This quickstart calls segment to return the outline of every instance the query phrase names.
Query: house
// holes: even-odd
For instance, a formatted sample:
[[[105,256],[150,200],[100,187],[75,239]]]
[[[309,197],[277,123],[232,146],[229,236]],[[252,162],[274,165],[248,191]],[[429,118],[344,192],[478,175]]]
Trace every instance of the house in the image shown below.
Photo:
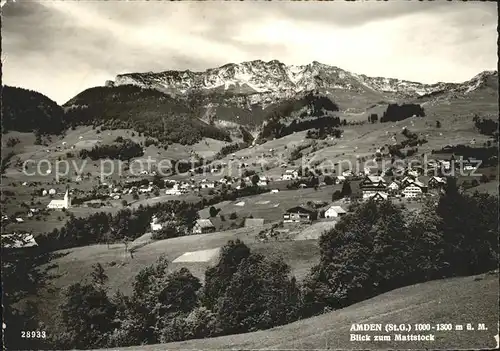
[[[428,182],[428,186],[431,188],[436,188],[443,187],[445,184],[446,186],[446,179],[441,177],[434,176],[430,178]]]
[[[325,212],[325,218],[337,218],[343,216],[347,213],[342,207],[333,205],[335,206],[330,206]]]
[[[306,206],[297,206],[287,210],[283,217],[283,223],[308,223],[313,220],[317,219],[317,212],[314,210]]]
[[[447,170],[451,169],[452,165],[455,163],[455,156],[452,154],[434,154],[437,163],[442,169]]]
[[[387,185],[384,179],[380,176],[366,176],[361,182],[359,186],[362,193],[362,198],[367,199],[372,198],[375,194],[380,193],[386,197],[387,197]]]
[[[198,219],[196,222],[195,226],[193,228],[193,234],[201,234],[213,232],[217,229],[215,227],[213,224],[210,219]]]
[[[477,169],[481,163],[483,161],[473,158],[469,158],[469,159],[460,161],[461,165],[462,166],[464,171],[473,171]]]
[[[171,188],[166,190],[165,193],[167,195],[180,195],[188,192],[186,188],[180,188],[178,184],[173,184],[175,185]]]
[[[66,189],[66,191],[63,200],[51,200],[49,204],[48,203],[47,208],[52,209],[66,209],[71,207],[71,198],[69,194],[69,189]]]
[[[339,184],[345,182],[346,178],[345,176],[337,176],[336,179],[337,184]]]
[[[279,189],[273,189],[272,188],[271,193],[278,193],[279,191]]]
[[[342,172],[342,176],[347,177],[352,177],[354,175],[352,171],[351,170],[347,170]]]
[[[401,187],[403,187],[414,181],[416,177],[411,176],[408,176],[404,177],[401,181]]]
[[[292,174],[283,174],[281,178],[281,179],[285,181],[287,180],[291,180],[295,179]]]
[[[291,179],[295,179],[298,178],[298,174],[299,175],[297,170],[288,169],[284,172],[287,174],[291,175],[293,178]]]
[[[262,186],[260,187],[266,186],[268,185],[267,181],[263,180],[259,180],[257,183],[257,186]]]
[[[383,201],[387,200],[388,196],[386,193],[378,192],[369,198],[369,200],[379,201]]]
[[[422,196],[423,192],[423,187],[419,186],[417,182],[411,182],[404,187],[401,193],[405,198],[414,198]]]
[[[201,183],[201,188],[215,188],[215,183],[211,182],[203,182],[205,183]]]
[[[419,176],[419,174],[417,170],[408,170],[407,173],[408,175],[413,177],[415,178]]]
[[[157,216],[153,216],[151,220],[150,225],[151,231],[157,231],[161,230],[164,226],[165,224],[169,223],[169,221],[165,222],[161,222],[159,218]]]
[[[244,223],[244,227],[260,227],[264,225],[264,219],[262,218],[246,218]]]
[[[398,191],[400,188],[400,184],[398,182],[394,181],[392,182],[388,185],[387,189],[389,192],[393,192],[393,193]]]

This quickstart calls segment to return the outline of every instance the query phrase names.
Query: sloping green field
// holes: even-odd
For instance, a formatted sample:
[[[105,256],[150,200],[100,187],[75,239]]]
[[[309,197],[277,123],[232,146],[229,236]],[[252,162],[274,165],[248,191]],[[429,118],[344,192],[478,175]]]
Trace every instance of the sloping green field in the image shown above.
[[[433,281],[397,289],[343,309],[264,331],[206,339],[193,340],[159,345],[137,346],[123,349],[148,351],[159,350],[209,350],[231,349],[235,350],[280,349],[301,349],[306,350],[321,349],[486,349],[498,347],[494,337],[498,332],[498,273],[469,277],[464,277]],[[432,328],[439,324],[452,324],[453,330],[457,324],[463,325],[464,330],[419,332],[411,331],[409,334],[434,335],[434,341],[407,342],[403,341],[394,341],[394,332],[350,332],[351,325],[360,323],[367,324],[381,324],[384,331],[386,324],[410,324],[413,330],[415,323],[430,324]],[[350,342],[350,333],[371,335],[371,341]],[[375,335],[390,335],[393,341],[373,341]],[[478,330],[478,323],[483,323],[488,330]],[[468,322],[475,330],[465,330]]]

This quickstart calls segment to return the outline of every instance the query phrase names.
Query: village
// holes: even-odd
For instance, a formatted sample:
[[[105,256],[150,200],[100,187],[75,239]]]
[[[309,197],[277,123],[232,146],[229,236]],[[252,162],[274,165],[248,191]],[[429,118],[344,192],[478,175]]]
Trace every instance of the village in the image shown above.
[[[258,240],[293,240],[306,230],[308,239],[317,239],[323,231],[332,228],[341,217],[347,214],[352,203],[371,200],[378,201],[389,200],[413,208],[419,208],[424,201],[440,196],[446,184],[446,177],[437,175],[445,174],[453,168],[461,168],[471,172],[478,166],[475,160],[455,161],[452,154],[440,156],[423,167],[403,167],[399,169],[391,169],[384,174],[378,169],[364,168],[363,172],[347,169],[337,175],[331,174],[313,175],[310,170],[288,168],[286,164],[281,164],[281,175],[273,178],[262,173],[246,170],[240,178],[227,176],[194,179],[197,169],[191,169],[182,176],[162,177],[153,172],[134,177],[128,177],[121,181],[100,182],[97,177],[97,185],[85,191],[69,185],[41,189],[37,183],[23,182],[20,187],[36,188],[31,192],[40,201],[34,206],[25,204],[23,209],[10,216],[3,214],[2,224],[14,223],[21,226],[26,221],[35,221],[50,213],[71,213],[80,209],[113,210],[172,200],[193,201],[216,194],[241,191],[246,188],[255,194],[249,197],[261,198],[266,195],[265,200],[256,200],[254,206],[271,206],[262,218],[254,218],[260,211],[243,211],[238,217],[235,210],[226,217],[240,218],[228,227],[222,214],[201,211],[199,218],[189,234],[203,234],[240,227],[260,227],[271,223],[270,229],[258,232]],[[323,195],[318,199],[313,198],[303,202],[299,200],[285,201],[275,200],[273,204],[268,205],[273,197],[279,199],[306,189],[314,189],[315,193]],[[169,222],[160,222],[159,216],[153,215],[148,234],[153,237]],[[29,246],[37,245],[34,237],[39,233],[18,231],[14,233],[29,238]],[[237,198],[233,203],[233,209],[244,208],[243,198]],[[77,181],[90,181],[90,176],[82,176]],[[50,199],[45,208],[41,199]],[[208,166],[210,176],[214,174],[213,169]],[[242,161],[238,167],[246,165]]]

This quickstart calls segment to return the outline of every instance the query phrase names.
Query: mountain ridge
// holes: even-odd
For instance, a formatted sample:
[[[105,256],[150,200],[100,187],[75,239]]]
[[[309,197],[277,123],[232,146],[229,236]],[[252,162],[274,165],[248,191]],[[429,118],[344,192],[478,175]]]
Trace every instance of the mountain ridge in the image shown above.
[[[316,61],[306,65],[287,65],[277,60],[265,62],[261,60],[254,60],[240,63],[230,63],[203,71],[195,71],[187,70],[181,71],[169,70],[160,72],[128,73],[116,75],[115,81],[108,81],[106,85],[135,85],[147,88],[153,88],[172,95],[183,96],[195,91],[208,92],[216,90],[220,93],[235,95],[259,95],[264,94],[279,98],[289,97],[297,93],[314,90],[326,92],[330,90],[345,90],[359,93],[368,90],[390,97],[417,97],[435,93],[456,90],[467,93],[477,89],[488,77],[498,75],[497,71],[485,71],[481,72],[469,80],[461,83],[453,83],[441,82],[429,84],[394,78],[376,77],[353,73],[334,66],[327,65]],[[259,102],[262,99],[253,99]]]

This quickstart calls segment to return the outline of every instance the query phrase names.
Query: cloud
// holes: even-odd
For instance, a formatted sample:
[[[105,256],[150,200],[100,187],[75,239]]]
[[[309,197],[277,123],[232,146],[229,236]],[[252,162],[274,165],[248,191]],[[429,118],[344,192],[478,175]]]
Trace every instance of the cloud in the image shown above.
[[[496,20],[493,3],[463,2],[258,2],[222,2],[62,1],[32,2],[19,1],[3,6],[3,35],[4,83],[37,90],[62,103],[88,87],[99,85],[121,73],[182,69],[201,70],[231,62],[239,62],[257,59],[267,60],[277,59],[288,64],[305,64],[314,60],[333,65],[358,73],[428,82],[445,81],[463,81],[486,69],[493,69],[496,65]]]

